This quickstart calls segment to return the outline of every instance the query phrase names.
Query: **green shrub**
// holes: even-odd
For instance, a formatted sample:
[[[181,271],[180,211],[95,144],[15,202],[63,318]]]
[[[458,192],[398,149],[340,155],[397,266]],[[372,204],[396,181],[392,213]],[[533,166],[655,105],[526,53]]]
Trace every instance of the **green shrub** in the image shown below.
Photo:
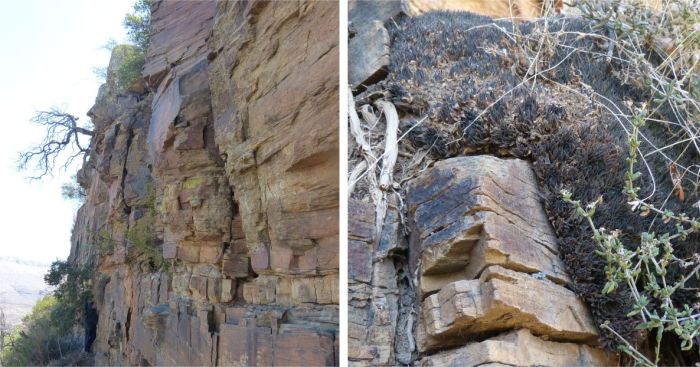
[[[111,237],[109,231],[103,228],[95,236],[95,245],[97,249],[100,256],[104,256],[113,252],[115,244],[115,241]]]
[[[118,89],[123,91],[129,89],[136,81],[140,79],[145,60],[145,54],[143,50],[135,46],[129,45],[122,45],[115,47],[114,52],[118,52],[119,62],[116,72],[116,85]]]
[[[578,4],[585,18],[591,21],[592,27],[605,33],[608,50],[607,58],[625,66],[618,77],[637,87],[645,89],[650,97],[647,103],[636,108],[633,116],[624,116],[630,125],[627,130],[627,168],[624,187],[619,188],[633,212],[643,218],[652,218],[646,231],[629,234],[622,228],[603,228],[595,224],[595,212],[602,202],[602,197],[584,206],[566,190],[562,190],[563,199],[571,204],[592,229],[598,255],[605,259],[605,273],[607,281],[601,293],[609,294],[619,291],[628,292],[632,298],[632,308],[627,315],[640,331],[648,332],[651,351],[644,350],[623,337],[607,323],[600,326],[616,335],[620,342],[619,348],[637,363],[646,366],[655,366],[663,361],[662,339],[670,335],[683,351],[697,350],[700,331],[700,307],[681,294],[697,288],[700,277],[700,257],[692,239],[700,230],[700,221],[680,211],[696,211],[690,206],[699,204],[685,202],[686,192],[692,197],[698,188],[698,181],[687,167],[684,171],[675,149],[679,147],[690,155],[700,156],[700,78],[697,73],[700,63],[700,3],[696,0],[664,0],[655,10],[639,2],[614,2],[606,0],[581,0]],[[667,177],[650,177],[650,155],[662,153],[669,155]],[[671,181],[672,188],[661,205],[654,197],[659,189],[655,183]],[[655,147],[645,134],[652,130],[665,135],[664,146]],[[681,204],[675,212],[668,209],[669,199]]]
[[[66,310],[62,307],[62,301],[50,294],[39,300],[28,315],[23,318],[22,323],[10,335],[6,336],[3,349],[0,353],[0,365],[12,366],[47,365],[53,360],[62,359],[71,354],[80,354],[82,347],[82,337],[73,333],[70,329],[66,330],[61,321],[56,319],[56,315]]]
[[[140,254],[144,255],[152,271],[162,270],[169,271],[169,263],[162,257],[161,249],[156,240],[155,229],[156,208],[155,207],[155,192],[151,184],[147,189],[147,193],[145,200],[144,213],[128,231],[127,236],[127,240],[136,247]]]
[[[56,287],[53,292],[53,296],[56,298],[57,302],[53,310],[52,318],[56,324],[60,331],[67,333],[76,325],[79,323],[84,304],[92,299],[91,287],[92,283],[92,277],[94,273],[94,266],[90,263],[83,266],[74,265],[66,261],[57,261],[52,262],[49,272],[45,275],[44,280],[48,284]]]
[[[146,50],[148,46],[150,38],[151,6],[151,1],[147,0],[139,0],[134,4],[133,13],[126,14],[123,25],[127,30],[129,40],[142,50]]]
[[[145,55],[149,43],[150,21],[150,0],[139,0],[135,3],[133,12],[125,15],[123,26],[126,27],[128,39],[131,44],[118,45],[112,40],[105,46],[118,60],[118,65],[115,71],[107,68],[93,68],[98,77],[104,78],[120,91],[127,91],[136,81],[140,79],[145,61]],[[113,77],[109,73],[114,73]]]
[[[119,88],[123,90],[128,89],[137,80],[141,78],[141,74],[145,61],[145,55],[150,39],[150,0],[139,0],[134,4],[133,13],[126,14],[122,25],[127,29],[127,33],[129,40],[135,46],[131,47],[118,46],[124,48],[124,53],[121,62],[117,71],[117,80]]]

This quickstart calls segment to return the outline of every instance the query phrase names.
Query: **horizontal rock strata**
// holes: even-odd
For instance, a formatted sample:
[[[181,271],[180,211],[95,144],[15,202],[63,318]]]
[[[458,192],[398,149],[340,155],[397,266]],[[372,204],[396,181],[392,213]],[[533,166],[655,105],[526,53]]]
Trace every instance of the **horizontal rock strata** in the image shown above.
[[[120,58],[113,54],[108,77],[89,113],[95,126],[90,158],[78,176],[88,195],[79,211],[73,233],[70,262],[77,266],[93,262],[96,266],[93,292],[99,318],[94,349],[98,365],[137,365],[338,366],[338,127],[338,4],[330,2],[274,2],[157,1],[152,4],[151,42],[147,52],[142,83],[125,91],[113,83]]]
[[[561,343],[543,340],[534,336],[525,328],[500,335],[484,341],[471,343],[457,349],[439,353],[424,358],[415,365],[424,367],[451,366],[540,366],[559,367],[582,366],[617,366],[617,360],[601,350],[584,345],[569,343]]]
[[[491,332],[520,328],[527,328],[537,335],[544,335],[553,340],[581,342],[594,342],[597,337],[597,331],[591,320],[583,303],[577,299],[574,293],[546,279],[537,279],[527,274],[511,271],[496,265],[485,270],[478,280],[462,280],[450,283],[437,293],[426,298],[422,304],[422,315],[425,325],[427,339],[424,346],[426,350],[446,346],[453,337],[458,339]]]
[[[420,353],[420,366],[458,365],[462,366],[505,365],[584,366],[613,364],[613,355],[587,345],[596,345],[598,332],[585,305],[565,285],[570,281],[558,256],[557,240],[541,207],[533,174],[526,162],[514,159],[502,159],[491,156],[455,157],[439,162],[408,183],[406,199],[411,230],[409,251],[416,278],[419,319],[415,332],[417,349]]]
[[[550,279],[561,284],[570,282],[558,254],[557,240],[540,204],[533,174],[526,162],[519,160],[504,160],[489,156],[455,158],[436,163],[434,167],[408,184],[407,204],[411,219],[411,255],[413,264],[421,266],[421,286],[424,293],[433,292],[455,278],[444,274],[459,272],[467,279],[475,278],[489,265],[500,265],[509,269],[531,273],[541,272]]]

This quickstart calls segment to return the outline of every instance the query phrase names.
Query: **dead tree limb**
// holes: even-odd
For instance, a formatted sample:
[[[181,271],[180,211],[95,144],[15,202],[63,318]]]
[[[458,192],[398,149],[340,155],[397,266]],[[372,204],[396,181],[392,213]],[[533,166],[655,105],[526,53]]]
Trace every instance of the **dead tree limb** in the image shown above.
[[[26,170],[32,165],[37,175],[28,178],[40,179],[53,171],[56,166],[60,154],[65,151],[69,154],[62,165],[64,169],[71,165],[77,157],[81,157],[85,163],[90,148],[88,139],[94,135],[93,131],[77,125],[78,117],[55,109],[47,111],[38,111],[31,121],[45,128],[46,134],[43,140],[37,145],[19,154],[18,166],[19,170]]]

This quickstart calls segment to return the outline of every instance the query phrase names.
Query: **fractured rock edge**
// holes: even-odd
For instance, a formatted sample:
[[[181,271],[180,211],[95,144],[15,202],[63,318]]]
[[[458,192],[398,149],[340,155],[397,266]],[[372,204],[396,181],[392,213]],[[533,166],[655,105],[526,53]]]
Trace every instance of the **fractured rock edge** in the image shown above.
[[[476,335],[481,333],[494,332],[517,328],[527,328],[537,335],[544,335],[555,340],[590,343],[597,341],[598,333],[585,306],[573,292],[545,279],[538,279],[529,275],[506,269],[499,266],[493,266],[486,269],[478,280],[461,280],[450,284],[437,293],[430,296],[423,301],[422,312],[425,323],[425,337],[423,350],[427,351],[450,344],[455,336]],[[547,297],[539,297],[534,295],[547,295]]]
[[[615,354],[594,348],[599,335],[586,306],[565,285],[570,282],[558,254],[557,240],[541,206],[533,173],[527,162],[515,159],[502,159],[491,156],[473,156],[447,159],[439,162],[409,183],[407,201],[411,227],[411,256],[419,283],[418,294],[422,299],[419,324],[415,332],[421,357],[417,365],[429,366],[536,365],[558,366],[581,365],[613,365]]]
[[[409,183],[407,199],[412,228],[411,243],[414,266],[420,265],[420,285],[421,297],[425,297],[455,280],[454,273],[462,271],[465,279],[475,279],[488,266],[499,265],[513,270],[530,273],[542,273],[551,280],[559,284],[569,284],[570,280],[558,255],[557,241],[539,201],[534,175],[526,161],[514,159],[502,159],[491,156],[472,156],[454,158],[438,162],[431,168]]]
[[[562,343],[543,340],[533,335],[526,329],[521,329],[505,333],[481,342],[470,343],[460,348],[434,354],[416,362],[416,366],[424,367],[443,366],[498,366],[502,365],[513,366],[540,366],[559,367],[582,366],[617,366],[617,359],[614,354],[590,346],[571,343]]]

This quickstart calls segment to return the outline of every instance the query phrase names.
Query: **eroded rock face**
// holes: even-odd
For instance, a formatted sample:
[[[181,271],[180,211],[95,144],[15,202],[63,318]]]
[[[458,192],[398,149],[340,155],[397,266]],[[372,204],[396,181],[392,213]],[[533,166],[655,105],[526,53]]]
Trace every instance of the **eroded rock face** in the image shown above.
[[[597,332],[583,303],[577,299],[574,293],[545,279],[537,279],[525,274],[508,270],[497,265],[485,270],[479,279],[455,281],[442,288],[439,292],[428,297],[422,304],[422,315],[425,327],[425,338],[422,349],[426,350],[458,343],[458,339],[484,333],[519,328],[526,328],[539,335],[545,335],[551,339],[579,342],[594,342],[597,337]]]
[[[417,348],[421,355],[452,347],[458,348],[422,358],[423,365],[459,364],[472,366],[490,363],[521,365],[583,365],[593,357],[602,363],[612,357],[596,349],[590,357],[589,348],[572,344],[557,345],[544,340],[596,345],[598,337],[598,331],[586,307],[572,291],[563,286],[569,281],[558,256],[557,240],[539,202],[535,178],[528,164],[522,160],[497,158],[492,156],[455,157],[438,162],[409,182],[407,190],[408,212],[411,230],[410,257],[419,284],[420,318],[416,330]],[[570,360],[548,353],[550,349],[564,350],[571,349]],[[531,355],[518,352],[519,348],[533,349]],[[524,329],[514,335],[501,333]],[[501,357],[499,350],[509,351]],[[484,341],[491,335],[499,336]]]
[[[497,264],[510,269],[531,273],[540,272],[561,285],[570,282],[559,257],[557,241],[540,203],[533,173],[527,162],[520,160],[505,160],[490,156],[473,156],[456,158],[439,162],[429,172],[412,181],[407,188],[407,201],[409,214],[413,218],[411,226],[411,258],[414,265],[421,264],[421,290],[425,293],[433,292],[455,279],[449,275],[458,272],[462,278],[471,279],[477,277],[486,267]]]
[[[349,364],[360,366],[395,365],[399,363],[432,366],[532,365],[561,366],[615,365],[617,356],[597,348],[599,333],[585,304],[566,286],[570,282],[558,255],[558,242],[543,211],[532,171],[526,161],[485,156],[469,156],[443,160],[424,170],[405,185],[405,200],[407,219],[392,226],[391,215],[387,215],[384,226],[396,231],[396,237],[374,234],[374,206],[354,198],[349,201],[349,325]],[[386,250],[384,238],[394,238],[393,245]]]
[[[92,155],[78,177],[89,193],[76,221],[70,260],[76,264],[95,263],[94,295],[100,319],[94,348],[97,364],[162,365],[328,366],[338,364],[338,269],[337,44],[338,4],[318,2],[269,4],[265,2],[161,1],[152,8],[152,37],[143,74],[148,90],[119,90],[111,82],[104,85],[90,114],[96,126]]]
[[[546,341],[534,336],[526,329],[515,330],[481,342],[470,343],[460,349],[438,353],[424,358],[415,365],[420,366],[513,366],[544,366],[557,367],[580,366],[610,366],[617,365],[615,360],[601,350],[578,344]]]

